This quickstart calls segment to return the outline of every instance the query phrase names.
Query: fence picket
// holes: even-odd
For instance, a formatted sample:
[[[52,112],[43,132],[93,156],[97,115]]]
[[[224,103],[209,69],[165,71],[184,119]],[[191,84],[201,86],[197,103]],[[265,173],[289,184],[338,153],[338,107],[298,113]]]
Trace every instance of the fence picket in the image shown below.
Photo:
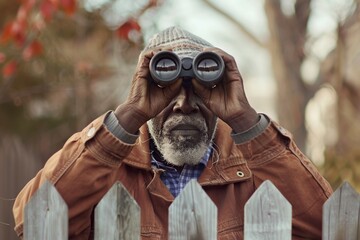
[[[356,240],[360,239],[360,196],[351,186],[348,182],[344,182],[323,205],[323,229],[322,236],[324,240]]]
[[[141,224],[140,219],[140,208],[136,202],[120,182],[116,182],[95,208],[95,240],[109,240],[107,239],[116,240],[136,240],[140,239],[140,228]]]
[[[213,240],[217,239],[217,208],[196,180],[191,180],[179,195],[169,207],[169,240]]]
[[[169,239],[183,240],[213,240],[217,239],[217,208],[196,180],[191,180],[169,208]],[[290,204],[273,184],[267,180],[262,183],[245,205],[244,236],[245,240],[278,239],[291,239],[292,208]],[[95,216],[94,220],[95,230],[95,239],[109,239],[113,240],[122,239],[140,239],[140,230],[141,226],[140,215],[140,207],[120,182],[116,182],[95,208]],[[24,210],[24,239],[59,240],[68,239],[68,210],[66,204],[56,189],[49,181],[45,181],[29,201]],[[323,240],[360,240],[360,194],[355,191],[348,182],[344,182],[325,203],[323,207]]]
[[[48,240],[64,240],[68,239],[68,209],[66,204],[54,186],[49,181],[45,181],[45,183],[40,187],[27,204],[24,211],[24,239],[27,240],[35,239]]]
[[[244,239],[249,240],[259,240],[263,239],[272,240],[284,240],[291,239],[292,206],[272,183],[270,180],[265,180],[250,198],[245,205]]]

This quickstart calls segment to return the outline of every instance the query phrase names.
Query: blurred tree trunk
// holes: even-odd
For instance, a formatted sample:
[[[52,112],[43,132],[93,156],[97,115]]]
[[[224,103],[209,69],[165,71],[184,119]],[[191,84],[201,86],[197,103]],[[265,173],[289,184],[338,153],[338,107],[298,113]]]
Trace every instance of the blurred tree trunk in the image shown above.
[[[355,188],[360,189],[360,129],[359,123],[360,117],[360,83],[359,79],[360,73],[360,47],[359,43],[360,35],[360,1],[358,0],[356,9],[352,15],[348,17],[344,23],[338,26],[336,47],[332,53],[328,55],[322,66],[324,78],[326,77],[334,88],[337,94],[337,123],[338,139],[335,146],[329,146],[326,150],[326,159],[324,167],[324,175],[335,186],[339,186],[344,180],[349,181]]]
[[[314,89],[305,85],[300,70],[305,55],[303,51],[306,40],[306,34],[307,24],[310,13],[310,0],[304,0],[296,1],[295,8],[295,14],[290,16],[285,15],[281,9],[280,0],[266,0],[264,6],[267,17],[270,35],[266,42],[260,40],[247,30],[242,24],[209,0],[204,0],[205,3],[234,24],[251,40],[260,47],[267,49],[270,54],[273,68],[273,72],[277,86],[277,113],[281,124],[292,132],[299,147],[304,151],[307,137],[307,132],[305,126],[305,110],[307,103],[314,93]]]
[[[277,85],[277,114],[282,125],[290,130],[294,135],[296,142],[301,149],[305,151],[305,145],[307,137],[307,133],[305,125],[305,109],[308,102],[312,96],[303,80],[300,70],[305,55],[303,51],[306,40],[306,34],[307,24],[310,12],[310,0],[305,0],[297,1],[295,5],[295,15],[287,16],[282,12],[279,0],[267,0],[265,3],[265,11],[267,15],[269,30],[270,34],[268,42],[268,48],[272,60],[273,72]]]
[[[297,0],[295,3],[295,13],[289,16],[285,15],[281,9],[280,0],[266,0],[264,5],[269,27],[270,35],[267,46],[272,59],[273,72],[277,86],[278,95],[277,102],[277,111],[281,124],[288,128],[294,134],[296,142],[302,150],[305,150],[307,135],[305,112],[308,103],[313,97],[316,92],[326,83],[331,85],[335,90],[338,96],[337,105],[338,126],[339,138],[335,151],[342,154],[352,152],[357,141],[353,138],[355,129],[359,129],[354,124],[354,119],[359,119],[359,105],[360,85],[358,79],[354,77],[359,75],[358,66],[359,60],[353,61],[359,58],[360,46],[356,43],[360,37],[359,32],[360,27],[359,22],[359,7],[343,24],[339,24],[338,29],[337,44],[335,49],[322,63],[322,70],[319,75],[317,81],[310,85],[306,83],[301,74],[301,67],[305,58],[304,48],[307,41],[307,25],[310,14],[310,8],[311,0]],[[349,68],[349,64],[353,67]]]
[[[239,30],[253,42],[260,47],[267,49],[271,56],[273,73],[277,86],[277,113],[281,124],[293,133],[298,146],[304,151],[308,133],[306,126],[305,111],[308,104],[315,94],[319,90],[326,84],[331,85],[337,96],[337,104],[336,108],[338,140],[335,146],[326,146],[325,155],[325,164],[323,168],[323,174],[335,188],[344,180],[348,180],[354,186],[360,189],[360,137],[360,128],[358,122],[360,118],[360,83],[359,79],[360,73],[360,47],[358,43],[360,38],[360,0],[354,0],[355,11],[342,22],[338,22],[337,43],[335,48],[320,64],[320,70],[317,79],[312,83],[307,83],[301,73],[301,67],[306,57],[304,50],[307,40],[307,24],[309,19],[311,0],[295,0],[294,14],[286,15],[282,10],[280,0],[264,0],[264,8],[268,22],[269,32],[269,38],[264,42],[258,39],[240,22],[209,0],[203,0],[209,6],[237,26]]]
[[[321,72],[322,76],[319,76],[317,81],[312,84],[306,83],[301,73],[301,68],[306,56],[304,49],[307,42],[307,24],[311,13],[310,8],[311,0],[299,0],[295,1],[294,10],[294,14],[290,15],[286,15],[282,10],[280,0],[264,0],[264,7],[268,22],[269,37],[265,42],[258,39],[250,32],[242,24],[209,0],[203,0],[209,6],[237,26],[239,30],[258,46],[267,49],[271,56],[273,71],[278,90],[277,111],[280,122],[293,133],[298,144],[303,150],[307,137],[305,123],[305,109],[309,101],[325,82],[333,85],[334,81],[329,81],[330,68],[325,72]],[[348,49],[350,43],[340,42],[350,38],[351,32],[354,36],[355,24],[359,18],[357,11],[349,18],[353,24],[346,23],[340,27],[344,33],[340,36],[337,48],[337,53],[342,48]],[[352,43],[352,51],[358,46]],[[331,64],[336,65],[340,68],[339,64],[332,61]],[[344,30],[352,28],[352,31]],[[337,74],[345,74],[338,71]],[[328,65],[330,61],[326,60]]]

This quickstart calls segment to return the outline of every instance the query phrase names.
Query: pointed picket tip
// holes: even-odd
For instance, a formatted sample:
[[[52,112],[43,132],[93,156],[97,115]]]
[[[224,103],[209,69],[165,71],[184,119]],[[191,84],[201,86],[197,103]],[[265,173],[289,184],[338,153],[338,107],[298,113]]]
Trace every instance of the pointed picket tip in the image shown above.
[[[175,199],[169,208],[169,239],[184,240],[217,240],[217,207],[208,196],[196,180],[194,179],[189,181],[189,182],[182,191]]]
[[[250,198],[245,205],[244,239],[250,240],[253,239],[291,239],[292,206],[287,200],[273,184],[270,180],[265,180]]]
[[[54,186],[47,180],[46,180],[39,189],[35,193],[27,204],[24,210],[24,239],[46,239],[64,240],[68,239],[68,209],[66,204]]]
[[[120,182],[118,180],[111,188],[101,200],[95,209],[95,240],[105,239],[104,240],[110,239],[115,240],[125,239],[128,240],[140,240],[140,228],[141,224],[140,219],[140,207],[134,199]]]
[[[325,203],[323,206],[323,236],[322,236],[324,240],[336,240],[340,239],[345,240],[356,240],[360,239],[360,195],[353,188],[348,182],[344,182],[331,196]]]

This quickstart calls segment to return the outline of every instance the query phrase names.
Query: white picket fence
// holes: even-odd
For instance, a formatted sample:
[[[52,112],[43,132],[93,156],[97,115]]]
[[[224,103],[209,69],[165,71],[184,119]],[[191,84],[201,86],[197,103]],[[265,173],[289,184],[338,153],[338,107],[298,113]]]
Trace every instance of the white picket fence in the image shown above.
[[[215,240],[217,236],[217,208],[195,179],[188,183],[184,189],[171,205],[169,209],[169,239],[188,240]],[[244,240],[259,240],[263,239],[272,240],[291,240],[291,231],[292,209],[291,205],[271,182],[267,179],[257,190],[248,201],[245,206],[244,235]],[[140,207],[120,182],[116,182],[95,208],[95,240],[106,239],[116,240],[125,239],[140,239]],[[33,196],[25,208],[24,231],[24,239],[51,240],[65,240],[68,236],[68,213],[66,205],[54,186],[47,181]],[[346,182],[336,190],[323,206],[323,240],[360,240],[360,195]]]

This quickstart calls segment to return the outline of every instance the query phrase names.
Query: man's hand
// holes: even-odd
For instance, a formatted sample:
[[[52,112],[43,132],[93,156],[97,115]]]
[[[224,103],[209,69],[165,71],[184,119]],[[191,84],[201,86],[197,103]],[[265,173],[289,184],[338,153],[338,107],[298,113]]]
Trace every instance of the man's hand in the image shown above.
[[[172,100],[179,92],[181,88],[181,80],[179,79],[171,85],[164,87],[160,87],[151,80],[149,66],[150,61],[157,51],[161,51],[161,49],[157,49],[149,52],[142,53],[139,58],[138,64],[133,78],[130,92],[126,101],[115,110],[115,114],[123,128],[130,133],[135,133],[142,125],[162,111]]]
[[[195,93],[199,96],[207,107],[217,116],[228,124],[237,133],[245,131],[255,125],[259,119],[257,113],[249,104],[245,94],[242,78],[235,61],[233,57],[218,48],[207,48],[203,51],[211,51],[216,53],[223,58],[225,65],[225,72],[222,81],[213,88],[209,88],[201,84],[195,79],[193,79],[192,84],[193,84]]]

